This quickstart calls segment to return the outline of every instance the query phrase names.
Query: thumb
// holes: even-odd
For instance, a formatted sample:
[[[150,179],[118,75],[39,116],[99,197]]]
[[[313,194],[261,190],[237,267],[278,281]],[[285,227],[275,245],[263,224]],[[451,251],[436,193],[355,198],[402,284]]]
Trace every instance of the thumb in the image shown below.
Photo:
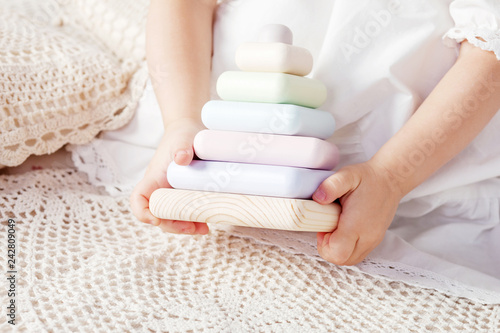
[[[193,143],[193,137],[186,135],[175,137],[172,146],[174,147],[173,154],[172,158],[176,164],[181,165],[189,165],[194,158]]]
[[[356,187],[355,180],[353,174],[347,170],[342,169],[337,172],[322,182],[318,188],[312,196],[313,200],[321,204],[329,204],[351,191]]]
[[[189,165],[193,159],[194,155],[193,150],[192,148],[188,148],[186,149],[181,149],[177,150],[174,154],[174,162],[178,165]]]

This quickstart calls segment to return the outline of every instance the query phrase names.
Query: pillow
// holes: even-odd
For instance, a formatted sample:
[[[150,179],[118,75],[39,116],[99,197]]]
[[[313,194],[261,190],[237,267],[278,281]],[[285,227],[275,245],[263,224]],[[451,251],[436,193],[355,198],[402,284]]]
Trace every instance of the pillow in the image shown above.
[[[0,0],[0,108],[0,164],[8,166],[20,165],[31,153],[39,155],[54,152],[67,143],[80,144],[88,142],[101,131],[116,129],[126,124],[132,117],[138,100],[142,94],[147,78],[144,50],[144,31],[148,1],[106,1],[106,5],[99,5],[99,1],[37,0]]]

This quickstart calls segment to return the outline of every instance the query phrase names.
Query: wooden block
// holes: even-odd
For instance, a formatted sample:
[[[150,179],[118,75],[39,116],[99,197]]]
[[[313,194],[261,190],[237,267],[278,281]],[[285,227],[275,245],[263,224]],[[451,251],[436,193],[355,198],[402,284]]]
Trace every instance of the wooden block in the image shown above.
[[[341,208],[338,204],[321,205],[311,200],[292,199],[246,195],[163,188],[153,192],[149,201],[151,213],[158,218],[218,224],[226,224],[253,227],[312,232],[331,231],[336,228]]]

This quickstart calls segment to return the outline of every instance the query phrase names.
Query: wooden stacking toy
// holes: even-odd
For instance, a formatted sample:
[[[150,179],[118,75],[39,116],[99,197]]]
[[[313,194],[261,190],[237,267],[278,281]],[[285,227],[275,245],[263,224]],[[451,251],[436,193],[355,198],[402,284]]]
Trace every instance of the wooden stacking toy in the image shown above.
[[[218,224],[223,224],[300,231],[328,232],[335,229],[340,211],[340,206],[336,204],[321,205],[311,200],[288,199],[271,197],[209,192],[162,188],[155,191],[150,198],[150,208],[155,216],[168,219]]]
[[[337,204],[321,205],[310,199],[319,185],[333,173],[332,169],[338,164],[339,153],[336,146],[324,140],[332,135],[335,127],[335,120],[330,113],[316,109],[326,100],[326,87],[319,81],[307,77],[313,66],[312,56],[306,49],[292,45],[293,39],[292,32],[286,26],[273,24],[263,27],[259,34],[258,42],[242,44],[236,52],[236,63],[241,71],[224,72],[217,81],[217,93],[223,100],[207,102],[202,110],[202,121],[207,128],[196,135],[193,145],[196,156],[201,160],[193,160],[189,166],[180,166],[172,162],[167,169],[167,178],[173,189],[158,189],[150,196],[150,210],[154,216],[164,219],[226,224],[300,231],[333,231],[336,227],[341,207]]]

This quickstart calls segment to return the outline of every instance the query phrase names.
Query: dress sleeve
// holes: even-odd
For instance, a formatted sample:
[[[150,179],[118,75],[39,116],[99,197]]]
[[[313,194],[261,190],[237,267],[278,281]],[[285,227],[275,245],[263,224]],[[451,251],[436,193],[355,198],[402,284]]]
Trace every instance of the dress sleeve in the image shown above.
[[[450,13],[455,23],[454,27],[450,29],[444,34],[443,39],[446,45],[453,46],[465,40],[477,47],[485,50],[494,52],[498,60],[500,60],[500,0],[454,0],[450,6]]]

